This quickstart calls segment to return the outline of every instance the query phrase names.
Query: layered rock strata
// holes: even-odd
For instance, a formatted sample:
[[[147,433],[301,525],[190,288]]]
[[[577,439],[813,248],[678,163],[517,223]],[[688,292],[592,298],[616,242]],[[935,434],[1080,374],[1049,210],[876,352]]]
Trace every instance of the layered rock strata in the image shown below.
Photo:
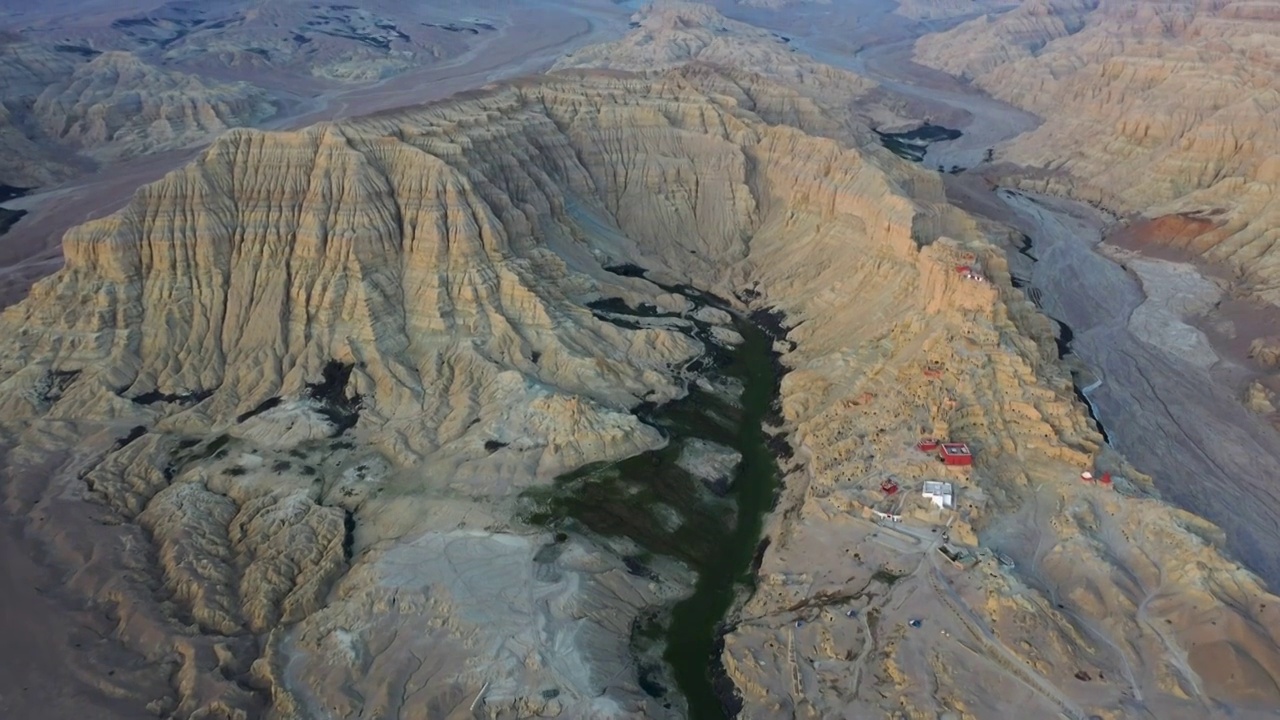
[[[0,87],[6,89],[0,111],[0,139],[7,150],[0,164],[0,183],[29,188],[63,180],[83,171],[90,161],[108,161],[197,145],[232,127],[255,124],[273,115],[277,109],[264,90],[243,82],[216,82],[178,71],[158,68],[125,51],[93,52],[92,58],[39,43],[13,38],[0,43]]]
[[[769,122],[798,126],[811,133],[838,138],[864,146],[873,138],[866,128],[897,127],[911,124],[908,102],[881,91],[877,84],[857,74],[817,62],[792,46],[792,38],[724,17],[708,4],[661,0],[647,5],[633,16],[634,29],[618,41],[584,47],[558,60],[554,69],[589,68],[635,71],[662,71],[691,63],[715,68],[717,77],[706,80],[718,84],[712,89],[734,96]],[[758,76],[773,81],[767,88],[758,86],[749,97],[725,81],[753,84]]]
[[[1005,145],[996,158],[1043,171],[1023,180],[1026,187],[1075,196],[1121,213],[1140,213],[1150,219],[1163,219],[1168,228],[1146,228],[1150,242],[1183,250],[1215,263],[1227,264],[1244,276],[1238,295],[1280,305],[1280,260],[1267,250],[1276,241],[1280,212],[1280,49],[1280,15],[1267,3],[1216,1],[1188,4],[1149,0],[1135,3],[1106,0],[1032,0],[1004,14],[979,17],[950,31],[921,38],[916,45],[917,60],[974,82],[997,97],[1041,115],[1045,124]],[[1188,233],[1182,226],[1202,226]]]
[[[255,124],[274,114],[275,108],[263,90],[243,82],[218,84],[191,75],[158,69],[125,52],[107,52],[76,68],[69,76],[50,83],[36,99],[32,110],[46,136],[102,159],[129,156],[184,147],[204,141],[232,127]]]
[[[69,591],[107,620],[106,634],[134,652],[127,671],[103,680],[95,649],[76,656],[101,690],[180,717],[304,717],[314,715],[648,717],[678,716],[680,699],[642,693],[627,644],[633,618],[669,604],[691,580],[674,562],[655,566],[659,580],[629,574],[609,541],[584,535],[558,537],[520,522],[518,494],[579,466],[660,447],[664,438],[629,409],[682,396],[703,345],[673,325],[627,327],[593,315],[585,304],[605,298],[693,313],[691,299],[609,269],[633,262],[664,278],[786,314],[780,428],[794,454],[761,557],[756,594],[736,613],[720,659],[749,717],[827,717],[894,712],[1002,717],[1001,687],[1043,711],[1126,716],[1134,701],[1167,718],[1219,703],[1246,708],[1280,700],[1279,602],[1221,553],[1215,528],[1142,496],[1146,481],[1104,450],[1055,355],[1051,324],[1013,288],[997,248],[970,218],[947,205],[938,177],[846,139],[859,137],[815,108],[812,133],[765,116],[783,90],[767,79],[694,66],[652,79],[583,71],[496,88],[452,101],[289,133],[231,131],[191,164],[142,189],[126,209],[67,233],[65,267],[0,316],[0,434],[6,506],[51,563],[79,567]],[[878,487],[886,477],[951,480],[961,501],[949,538],[988,558],[978,571],[940,565],[932,544],[883,540],[860,513],[882,505]],[[921,433],[968,439],[979,458],[973,471],[947,470],[913,448]],[[904,621],[919,611],[957,638],[925,644]],[[1112,467],[1125,495],[1078,483],[1079,469]],[[1000,569],[979,544],[1013,555],[1019,570]],[[982,267],[988,283],[964,278],[958,263]]]

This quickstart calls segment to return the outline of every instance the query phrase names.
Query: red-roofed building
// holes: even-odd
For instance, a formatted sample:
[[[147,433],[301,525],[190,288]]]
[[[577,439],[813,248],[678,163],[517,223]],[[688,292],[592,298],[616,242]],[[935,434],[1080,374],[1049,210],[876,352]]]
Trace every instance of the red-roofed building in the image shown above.
[[[963,443],[951,442],[953,443],[942,443],[940,455],[945,464],[955,466],[967,466],[972,465],[973,459],[972,454],[967,444]]]

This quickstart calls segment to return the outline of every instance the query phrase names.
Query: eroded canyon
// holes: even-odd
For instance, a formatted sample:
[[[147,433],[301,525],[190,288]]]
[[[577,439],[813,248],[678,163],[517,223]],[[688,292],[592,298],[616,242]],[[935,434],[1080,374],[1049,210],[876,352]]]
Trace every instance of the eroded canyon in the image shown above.
[[[15,717],[329,718],[702,717],[1140,718],[1269,717],[1280,704],[1280,602],[1230,548],[1231,532],[1160,500],[1159,484],[1108,443],[1081,394],[1088,337],[1064,337],[1065,295],[1054,286],[1052,244],[1073,242],[1095,218],[1026,224],[1059,201],[990,187],[997,181],[1093,199],[1048,177],[1090,177],[1085,164],[1049,174],[1018,154],[1022,137],[994,149],[988,167],[947,175],[932,171],[929,158],[981,156],[973,102],[941,110],[929,95],[900,92],[899,79],[824,65],[766,22],[774,2],[737,9],[668,2],[638,12],[626,36],[565,54],[551,75],[498,83],[444,100],[285,131],[233,129],[110,214],[72,228],[61,240],[65,264],[0,315],[0,469],[8,536],[4,565],[14,585],[4,632],[28,633],[46,648],[11,668],[0,707]],[[1174,321],[1216,302],[1205,282],[1149,259],[1116,256],[1153,285],[1125,332],[1193,358],[1200,339]],[[1028,15],[1027,7],[912,3],[884,22],[949,22],[954,36]],[[878,133],[908,129],[941,119],[965,130],[912,164],[883,147]],[[943,466],[921,438],[964,440],[974,465]],[[992,51],[949,71],[980,79],[1015,53]],[[920,494],[924,481],[950,483],[946,509]],[[1055,5],[1060,38],[1084,27]],[[93,145],[108,137],[82,126],[69,132]],[[1080,482],[1082,470],[1106,473],[1111,486]]]

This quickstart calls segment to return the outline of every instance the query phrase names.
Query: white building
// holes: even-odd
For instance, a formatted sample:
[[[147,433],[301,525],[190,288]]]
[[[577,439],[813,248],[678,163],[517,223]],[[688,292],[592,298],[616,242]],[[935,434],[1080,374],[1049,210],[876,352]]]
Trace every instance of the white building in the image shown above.
[[[954,491],[952,482],[934,481],[925,481],[923,487],[923,496],[930,501],[937,507],[941,509],[954,509]]]

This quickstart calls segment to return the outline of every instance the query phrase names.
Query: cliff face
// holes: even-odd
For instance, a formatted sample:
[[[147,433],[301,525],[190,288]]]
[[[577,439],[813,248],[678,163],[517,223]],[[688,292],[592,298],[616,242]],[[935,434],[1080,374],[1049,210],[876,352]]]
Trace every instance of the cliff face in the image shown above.
[[[686,2],[658,2],[647,5],[633,16],[634,29],[619,41],[584,47],[557,61],[554,69],[593,68],[643,72],[660,71],[691,63],[714,68],[716,77],[706,79],[708,89],[730,95],[769,122],[799,127],[807,132],[865,146],[875,145],[867,127],[898,126],[911,122],[902,101],[880,91],[876,83],[854,73],[817,62],[791,45],[791,38],[724,17],[709,5]],[[748,97],[739,87],[745,85],[754,87]]]
[[[602,268],[640,259],[679,278],[727,283],[761,214],[745,149],[774,132],[750,114],[678,77],[661,81],[572,78],[498,90],[473,99],[286,134],[229,132],[191,165],[140,191],[128,208],[67,234],[67,265],[0,318],[7,339],[2,367],[6,484],[14,510],[31,512],[69,488],[100,503],[126,535],[152,549],[136,577],[108,577],[125,549],[58,559],[89,564],[82,591],[115,608],[118,636],[155,659],[186,653],[174,677],[203,677],[207,653],[219,653],[226,676],[273,688],[273,711],[284,716],[365,696],[399,696],[408,657],[455,657],[415,682],[418,690],[391,705],[428,718],[495,678],[490,695],[536,712],[607,710],[612,714],[661,715],[627,670],[626,620],[683,588],[675,568],[664,587],[637,578],[586,540],[560,545],[514,522],[516,493],[585,463],[620,458],[660,446],[663,438],[626,409],[683,395],[684,365],[706,349],[670,320],[635,329],[594,314],[584,303],[608,296],[681,313],[691,301]],[[160,708],[257,712],[262,697],[215,681],[176,681]],[[46,487],[37,456],[71,442],[82,448]],[[538,588],[538,602],[505,596],[483,576],[503,586]],[[435,632],[397,642],[396,628],[428,622]],[[72,526],[52,524],[44,536],[57,553]],[[493,638],[518,637],[521,652],[494,650]],[[148,583],[165,589],[160,608],[146,601]],[[470,671],[473,662],[490,663],[491,673]],[[795,133],[786,143],[815,142]],[[191,623],[181,631],[167,617]]]
[[[919,61],[968,78],[998,97],[1039,114],[1046,122],[1038,129],[1011,142],[997,157],[1047,171],[1026,186],[1074,195],[1122,212],[1139,212],[1151,218],[1182,216],[1211,223],[1213,230],[1189,236],[1178,232],[1155,240],[1234,267],[1249,280],[1243,294],[1273,304],[1280,303],[1280,259],[1266,250],[1275,242],[1280,209],[1276,202],[1280,171],[1280,16],[1267,4],[1217,1],[1195,3],[1035,0],[1002,15],[979,18],[942,34],[922,38],[915,47]]]
[[[27,8],[0,40],[0,139],[6,152],[0,158],[0,183],[21,187],[49,185],[80,175],[96,164],[109,164],[136,156],[200,145],[232,127],[257,126],[281,109],[304,111],[335,96],[413,69],[449,62],[463,68],[480,48],[498,40],[506,28],[525,19],[519,10],[497,9],[485,18],[471,16],[479,10],[465,3],[441,2],[427,6],[379,1],[362,6],[283,0],[264,6],[235,2],[205,7],[182,2],[116,4],[109,7],[80,8],[54,3]],[[577,16],[556,8],[548,16],[571,23]],[[515,33],[504,42],[525,43],[528,36]]]
[[[0,142],[5,150],[0,155],[0,183],[20,187],[31,187],[63,179],[76,172],[73,165],[55,160],[33,137],[32,129],[27,127],[30,105],[44,88],[73,73],[76,63],[72,57],[32,43],[26,43],[15,37],[0,37]]]
[[[766,78],[694,65],[649,78],[573,70],[436,104],[288,133],[230,131],[191,164],[140,190],[127,208],[66,235],[66,266],[0,317],[0,468],[6,503],[53,564],[78,568],[67,592],[138,659],[128,672],[110,676],[99,645],[76,656],[77,669],[105,692],[181,717],[369,715],[421,718],[488,716],[677,717],[680,700],[644,693],[627,643],[635,621],[688,589],[689,572],[660,558],[660,582],[628,572],[620,544],[588,536],[559,537],[523,523],[518,493],[589,462],[616,460],[664,443],[630,408],[683,396],[710,344],[689,331],[695,299],[628,276],[617,266],[638,263],[662,278],[785,312],[780,432],[795,452],[760,561],[760,586],[728,635],[722,660],[751,717],[838,717],[899,711],[1009,716],[989,687],[1031,688],[1037,704],[1123,717],[1135,692],[1162,718],[1193,713],[1211,703],[1274,703],[1280,602],[1217,550],[1215,529],[1140,495],[1146,481],[1104,450],[1054,353],[1050,323],[1013,287],[991,231],[946,204],[938,176],[855,144],[859,134],[812,101],[790,127],[775,99],[796,96]],[[980,572],[952,572],[931,545],[877,534],[858,513],[882,505],[879,484],[891,474],[906,482],[946,477],[969,503],[949,530],[955,542],[1012,549],[1022,573],[999,569],[989,553]],[[967,437],[980,455],[972,475],[944,469],[912,448],[921,435]],[[972,635],[930,651],[905,624],[916,612]],[[1077,472],[1095,461],[1111,467],[1132,498],[1079,483]],[[593,303],[610,297],[675,316],[620,321]],[[957,274],[957,263],[981,266],[990,283]],[[1086,667],[1112,680],[1088,685],[1072,674]]]

